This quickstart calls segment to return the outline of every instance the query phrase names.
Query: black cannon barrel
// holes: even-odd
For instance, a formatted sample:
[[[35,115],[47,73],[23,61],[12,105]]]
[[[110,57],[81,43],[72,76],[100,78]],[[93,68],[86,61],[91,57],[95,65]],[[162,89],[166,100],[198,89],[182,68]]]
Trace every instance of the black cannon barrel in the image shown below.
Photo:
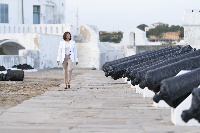
[[[183,100],[189,96],[194,88],[199,86],[200,84],[200,68],[196,68],[198,69],[193,70],[190,72],[174,77],[166,79],[161,82],[160,92],[153,97],[153,99],[157,104],[160,100],[164,100],[169,106],[176,108]]]
[[[25,70],[30,69],[34,69],[34,68],[27,64],[23,64],[21,65],[20,63],[19,65],[15,65],[11,67],[14,68]]]
[[[173,50],[167,51],[160,53],[156,54],[158,55],[154,54],[153,55],[152,57],[147,56],[148,60],[145,62],[144,63],[152,62],[152,59],[154,63],[156,60],[162,59],[163,61],[163,58],[168,58],[174,54],[175,52],[180,51],[175,49]],[[128,68],[127,71],[130,71],[138,67],[136,66],[132,66]],[[144,64],[141,65],[144,66]],[[138,65],[140,65],[139,63]]]
[[[187,53],[182,53],[181,55],[179,51],[176,53],[180,54],[175,56],[173,54],[164,56],[157,59],[152,60],[153,62],[154,63],[149,63],[146,65],[142,65],[142,67],[137,68],[137,65],[134,69],[134,66],[130,67],[125,73],[125,77],[126,75],[131,81],[132,85],[137,85],[138,83],[140,87],[143,88],[147,87],[145,79],[145,75],[148,70],[154,69],[160,65],[162,66],[167,64],[162,64],[165,63],[165,62],[170,60],[176,58],[180,59],[179,57],[184,55],[185,54],[189,54]],[[144,72],[144,74],[140,80],[140,77],[138,77],[137,73],[141,73]],[[166,63],[168,64],[171,62]],[[191,51],[190,53],[192,53]],[[193,56],[192,54],[191,56]],[[141,80],[142,79],[144,80]]]
[[[145,78],[147,71],[149,71],[160,67],[164,67],[163,66],[171,64],[186,58],[197,56],[200,54],[200,50],[196,50],[198,51],[192,51],[188,53],[184,53],[174,58],[171,58],[167,60],[165,60],[157,64],[147,67],[147,68],[137,72],[135,80],[136,80],[136,84],[138,84],[142,81],[146,82],[145,79]],[[141,86],[141,88],[144,88],[144,86]]]
[[[155,92],[159,92],[160,90],[160,84],[162,80],[172,77],[176,76],[181,70],[192,70],[200,67],[200,54],[199,56],[187,58],[171,64],[161,67],[151,70],[147,71],[145,78],[146,84],[145,88],[146,87],[148,87],[148,89],[153,91]]]
[[[0,81],[3,81],[3,77],[4,75],[2,72],[0,75]]]
[[[199,123],[200,121],[200,88],[194,88],[192,92],[192,103],[190,108],[188,109],[190,110],[184,110],[181,115],[181,118],[184,120],[182,121],[188,122],[190,119],[195,118]]]
[[[102,69],[106,74],[108,71],[110,70],[108,70],[110,66],[118,64],[124,62],[134,59],[140,58],[146,55],[150,56],[151,55],[155,53],[157,53],[163,51],[169,50],[173,50],[177,49],[175,50],[180,50],[181,47],[179,46],[174,46],[176,47],[169,46],[169,47],[157,50],[151,51],[147,51],[134,55],[127,57],[126,57],[116,60],[108,62],[107,62],[103,65]],[[107,75],[108,77],[109,72]]]
[[[14,70],[8,69],[7,72],[6,80],[9,81],[7,80],[14,81],[23,81],[24,77],[24,71],[22,70]]]
[[[4,66],[0,66],[0,71],[5,71],[6,70]]]
[[[120,59],[108,62],[105,63],[102,68],[103,71],[106,72],[108,71],[109,67],[110,66],[124,62],[132,59],[140,56],[143,55],[150,53],[151,53],[151,51],[148,51],[141,53],[127,57],[122,58]]]
[[[132,82],[133,80],[132,85],[135,85],[136,76],[137,72],[146,68],[148,67],[146,66],[149,66],[153,64],[157,63],[163,60],[164,58],[160,57],[162,58],[159,58],[159,60],[157,59],[149,60],[148,62],[142,63],[135,67],[136,68],[129,71],[125,72],[127,77],[130,78],[130,79]]]
[[[132,67],[142,63],[147,63],[147,64],[144,65],[149,65],[148,61],[149,62],[151,62],[152,59],[153,60],[157,59],[159,62],[159,60],[163,60],[163,58],[168,58],[172,56],[174,52],[175,53],[176,53],[180,50],[178,49],[173,49],[169,51],[164,50],[166,51],[159,52],[152,54],[151,52],[151,56],[149,53],[149,55],[145,55],[141,57],[135,58],[132,60],[131,60],[124,62],[121,63],[116,65],[110,66],[110,71],[108,71],[109,74],[106,73],[106,75],[110,75],[113,79],[118,79],[124,76],[124,73],[126,73],[126,69],[130,67]],[[156,62],[152,62],[154,63]],[[149,63],[151,64],[153,63],[151,63]]]

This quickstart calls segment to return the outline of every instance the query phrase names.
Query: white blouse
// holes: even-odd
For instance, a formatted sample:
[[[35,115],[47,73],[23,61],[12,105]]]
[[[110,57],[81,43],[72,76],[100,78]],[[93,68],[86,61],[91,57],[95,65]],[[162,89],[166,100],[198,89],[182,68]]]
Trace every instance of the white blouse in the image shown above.
[[[66,42],[65,40],[65,53],[66,55],[70,55],[70,42]]]

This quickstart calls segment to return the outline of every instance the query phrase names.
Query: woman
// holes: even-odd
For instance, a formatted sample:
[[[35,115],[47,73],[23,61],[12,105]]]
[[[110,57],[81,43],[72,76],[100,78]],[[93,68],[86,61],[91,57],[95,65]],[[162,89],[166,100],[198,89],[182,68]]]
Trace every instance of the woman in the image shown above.
[[[70,32],[65,32],[63,35],[63,37],[64,41],[60,41],[60,43],[58,51],[57,62],[59,66],[60,61],[62,63],[64,76],[65,89],[70,88],[70,83],[72,74],[73,66],[73,62],[76,62],[76,66],[78,64],[77,51],[76,45],[74,40],[73,42],[71,39],[71,35]]]

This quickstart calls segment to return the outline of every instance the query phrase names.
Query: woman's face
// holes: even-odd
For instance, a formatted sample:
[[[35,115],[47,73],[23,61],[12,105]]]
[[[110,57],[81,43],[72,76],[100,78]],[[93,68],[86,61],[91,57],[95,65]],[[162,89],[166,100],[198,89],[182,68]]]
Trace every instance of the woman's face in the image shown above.
[[[66,35],[66,40],[69,40],[70,38],[70,34],[68,32]]]

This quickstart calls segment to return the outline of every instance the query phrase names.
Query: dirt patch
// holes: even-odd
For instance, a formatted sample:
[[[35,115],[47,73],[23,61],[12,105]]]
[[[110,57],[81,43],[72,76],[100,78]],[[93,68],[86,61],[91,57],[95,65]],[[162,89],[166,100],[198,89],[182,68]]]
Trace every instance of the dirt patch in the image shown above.
[[[7,108],[9,108],[17,105],[18,104],[22,103],[23,101],[42,94],[47,91],[51,89],[49,88],[55,87],[59,87],[59,85],[63,83],[63,70],[61,69],[47,69],[43,70],[39,70],[38,72],[34,72],[28,73],[30,72],[25,72],[25,74],[24,81],[1,81],[0,84],[0,107]],[[72,79],[73,78],[79,73],[75,71],[73,71]]]

